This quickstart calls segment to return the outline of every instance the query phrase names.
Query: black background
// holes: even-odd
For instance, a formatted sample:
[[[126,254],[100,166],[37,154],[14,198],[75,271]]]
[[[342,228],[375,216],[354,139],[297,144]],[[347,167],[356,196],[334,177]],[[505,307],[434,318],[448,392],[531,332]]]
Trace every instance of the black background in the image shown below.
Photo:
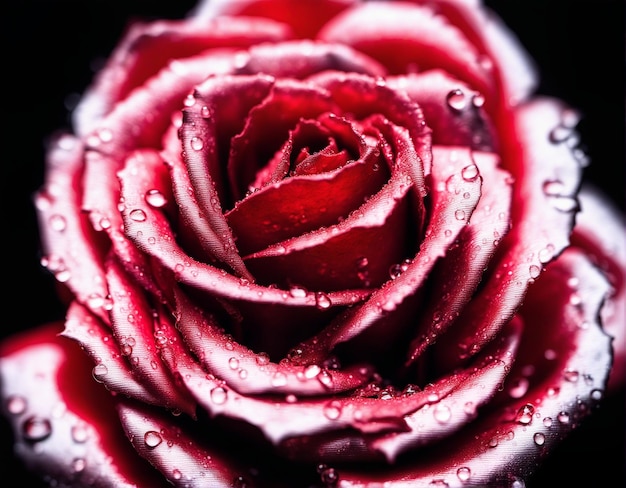
[[[21,0],[17,2],[3,2],[0,29],[2,40],[0,103],[2,108],[1,192],[2,265],[3,299],[0,338],[13,332],[63,317],[63,311],[53,291],[53,280],[39,265],[40,255],[32,194],[42,184],[45,141],[55,130],[69,127],[69,108],[74,97],[83,91],[93,76],[93,71],[110,52],[127,24],[133,18],[183,17],[196,2],[188,0],[160,1],[138,0]],[[491,0],[486,3],[497,11],[517,35],[539,65],[542,77],[541,92],[559,97],[581,110],[584,117],[579,127],[585,147],[592,160],[584,176],[605,190],[617,205],[624,209],[625,198],[624,117],[624,0]],[[624,440],[626,435],[624,397],[622,393],[611,397],[601,409],[552,454],[533,479],[527,481],[527,488],[539,488],[557,486],[626,487]],[[0,483],[4,486],[38,486],[12,459],[10,434],[4,423],[0,432]],[[24,481],[5,484],[10,473]]]

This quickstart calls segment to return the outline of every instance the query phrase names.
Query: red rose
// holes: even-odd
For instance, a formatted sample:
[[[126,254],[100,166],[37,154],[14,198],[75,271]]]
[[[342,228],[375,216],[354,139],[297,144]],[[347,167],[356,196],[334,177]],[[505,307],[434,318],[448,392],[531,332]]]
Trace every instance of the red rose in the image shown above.
[[[134,23],[75,110],[74,131],[59,137],[49,150],[45,184],[36,196],[45,265],[57,278],[67,303],[67,319],[7,340],[0,347],[3,411],[14,427],[17,453],[30,468],[61,486],[430,486],[514,486],[534,471],[544,456],[600,403],[608,387],[623,384],[626,248],[619,216],[593,189],[580,189],[584,159],[576,145],[577,114],[560,101],[535,95],[536,76],[531,64],[507,29],[483,7],[463,0],[398,2],[244,0],[203,2],[186,20]]]

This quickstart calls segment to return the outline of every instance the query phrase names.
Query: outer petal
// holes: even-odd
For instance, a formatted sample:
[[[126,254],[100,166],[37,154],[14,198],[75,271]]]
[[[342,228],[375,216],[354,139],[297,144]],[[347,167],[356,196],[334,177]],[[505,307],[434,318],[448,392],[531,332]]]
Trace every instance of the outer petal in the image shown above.
[[[136,488],[140,486],[161,487],[168,486],[147,463],[138,462],[136,454],[127,441],[117,419],[110,415],[115,412],[113,399],[90,375],[90,361],[74,343],[58,336],[62,324],[55,323],[14,336],[3,343],[0,349],[0,374],[3,411],[13,427],[16,453],[32,471],[46,476],[53,486],[91,486],[95,488]]]
[[[272,19],[290,26],[298,37],[313,38],[319,29],[330,19],[343,10],[354,4],[360,0],[238,0],[234,1],[228,0],[201,0],[192,15],[200,19],[218,17],[222,15],[237,16],[251,16]]]
[[[577,222],[572,238],[572,245],[582,249],[605,274],[613,289],[602,310],[602,318],[604,330],[613,337],[614,362],[609,381],[609,388],[613,390],[623,387],[626,376],[626,320],[626,232],[624,224],[624,217],[613,204],[596,189],[587,185],[580,191],[581,211],[577,216]]]
[[[87,134],[97,127],[99,121],[105,116],[122,100],[172,60],[186,58],[211,48],[243,48],[262,42],[284,40],[290,37],[288,27],[268,20],[258,19],[217,19],[206,22],[171,21],[160,21],[149,23],[134,23],[128,30],[90,87],[84,95],[74,113],[75,131],[82,136]]]

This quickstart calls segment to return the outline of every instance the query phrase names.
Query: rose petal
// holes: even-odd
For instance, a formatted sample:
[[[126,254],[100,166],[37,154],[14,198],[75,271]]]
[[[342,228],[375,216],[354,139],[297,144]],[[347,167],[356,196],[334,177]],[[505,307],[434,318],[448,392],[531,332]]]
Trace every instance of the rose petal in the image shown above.
[[[157,332],[158,312],[150,307],[146,299],[136,286],[115,261],[111,260],[107,266],[107,277],[112,303],[110,312],[112,333],[120,347],[121,353],[126,359],[133,375],[138,378],[141,383],[152,391],[154,396],[158,397],[166,408],[183,411],[193,416],[195,409],[195,405],[186,394],[175,382],[160,360],[158,353]]]
[[[437,10],[448,18],[451,23],[464,32],[465,36],[478,48],[481,54],[478,60],[485,71],[491,74],[498,87],[498,91],[501,95],[488,104],[491,108],[498,106],[505,109],[524,100],[537,89],[538,81],[538,74],[536,65],[524,47],[509,27],[496,15],[480,2],[463,0],[435,0]]]
[[[603,329],[613,337],[614,363],[609,380],[609,390],[616,390],[622,385],[626,376],[626,314],[626,239],[624,229],[624,217],[614,205],[595,188],[587,184],[583,186],[579,196],[582,211],[577,214],[576,223],[572,237],[572,245],[583,250],[597,267],[601,269],[612,286],[612,290],[601,311]]]
[[[251,74],[265,73],[280,78],[292,78],[303,79],[317,73],[325,71],[337,71],[367,74],[373,77],[378,77],[386,74],[386,70],[380,63],[358,51],[341,44],[331,44],[319,41],[299,40],[255,45],[250,48],[247,55],[243,53],[237,55],[238,74]]]
[[[482,194],[477,206],[468,223],[459,234],[457,242],[435,270],[432,279],[430,296],[438,298],[426,301],[415,336],[411,341],[407,365],[411,363],[445,332],[473,296],[485,269],[495,253],[499,241],[509,229],[510,221],[511,188],[512,182],[508,173],[498,168],[499,159],[496,155],[489,153],[472,152],[470,158],[475,162],[475,166],[469,165],[463,170],[468,177],[478,172],[483,179]],[[458,157],[457,152],[466,152],[467,148],[445,147],[433,146],[434,159],[452,159]],[[464,279],[458,280],[459,275]]]
[[[265,353],[257,353],[238,343],[221,327],[216,317],[195,306],[185,294],[177,290],[177,317],[176,328],[180,331],[185,342],[206,370],[225,381],[227,385],[243,395],[266,393],[302,396],[336,394],[357,388],[369,379],[371,372],[369,368],[358,365],[344,370],[334,370],[330,372],[326,368],[316,365],[310,365],[306,367],[296,366],[287,362],[273,363]]]
[[[147,460],[160,471],[172,486],[186,487],[235,486],[243,481],[241,474],[246,472],[243,467],[234,462],[232,456],[227,458],[224,452],[218,449],[207,447],[205,442],[190,435],[188,430],[180,429],[180,420],[149,408],[145,405],[121,399],[116,405],[122,425],[130,441],[139,455]]]
[[[470,218],[480,197],[482,180],[476,172],[468,173],[464,168],[475,165],[469,156],[469,152],[463,152],[453,158],[448,154],[441,154],[449,158],[433,162],[431,219],[417,255],[400,275],[373,292],[367,301],[357,307],[353,307],[345,314],[336,319],[320,333],[308,340],[299,347],[302,351],[301,361],[316,362],[339,344],[353,339],[373,330],[378,330],[386,338],[382,340],[379,336],[370,337],[366,343],[361,343],[359,348],[350,347],[362,355],[364,350],[369,352],[368,357],[374,357],[381,352],[381,345],[392,343],[390,336],[399,332],[398,328],[405,328],[416,306],[417,293],[440,257],[445,256],[447,251]]]
[[[71,341],[57,336],[62,324],[54,323],[12,337],[3,342],[0,351],[0,391],[3,401],[3,411],[13,428],[16,453],[31,471],[45,476],[49,483],[61,486],[87,485],[97,487],[113,486],[127,488],[142,486],[165,487],[163,480],[147,463],[138,462],[135,454],[118,425],[111,396],[90,375],[90,360]]]
[[[246,123],[241,132],[233,137],[230,142],[230,152],[227,165],[228,179],[233,200],[239,201],[248,193],[257,173],[270,159],[288,137],[289,131],[295,127],[300,119],[313,119],[324,113],[337,111],[337,107],[326,93],[312,85],[290,80],[278,80],[272,87],[267,97],[251,109],[246,116]]]
[[[89,368],[97,381],[104,384],[109,391],[140,399],[150,404],[161,405],[161,399],[155,396],[151,390],[135,377],[120,349],[119,345],[108,327],[107,327],[85,307],[74,301],[68,309],[65,325],[62,335],[79,343],[82,349],[86,351],[93,361]]]
[[[523,395],[505,399],[505,404],[483,412],[471,428],[455,437],[455,450],[451,453],[449,442],[428,447],[428,451],[418,451],[420,456],[410,456],[393,468],[378,470],[358,471],[347,468],[340,471],[338,487],[364,487],[384,482],[396,487],[413,487],[437,483],[460,488],[468,483],[479,486],[508,486],[514,482],[522,483],[548,453],[580,422],[591,412],[601,397],[611,364],[610,339],[601,329],[598,319],[603,300],[609,292],[606,281],[580,253],[567,250],[552,264],[537,283],[543,282],[553,293],[539,286],[529,289],[529,309],[523,309],[524,322],[533,330],[526,331],[515,364],[523,370],[530,360],[540,352],[534,339],[539,337],[545,346],[562,352],[548,370],[539,365],[534,371],[545,373]],[[581,286],[580,292],[585,298],[577,309],[570,304],[570,290],[563,290],[562,283],[568,277],[577,279]],[[510,385],[505,385],[501,397],[508,395]],[[533,318],[538,311],[542,320]],[[568,339],[563,348],[563,336]],[[544,311],[550,311],[548,318]]]
[[[521,302],[528,287],[540,274],[545,264],[556,257],[569,243],[569,238],[578,206],[576,195],[580,181],[581,169],[567,145],[553,143],[550,139],[551,131],[562,126],[565,115],[571,115],[563,105],[552,99],[538,98],[518,108],[514,115],[514,127],[506,128],[502,156],[503,167],[519,177],[514,185],[511,229],[501,241],[497,256],[492,265],[484,286],[463,311],[445,341],[438,343],[436,347],[436,359],[445,370],[475,352],[498,333],[499,328],[513,315]]]
[[[61,136],[48,151],[46,182],[35,196],[35,203],[37,208],[45,266],[54,274],[58,281],[66,285],[81,302],[88,305],[101,318],[106,319],[106,315],[100,307],[108,292],[105,284],[103,262],[107,247],[106,241],[99,237],[90,226],[87,218],[81,210],[80,197],[74,190],[79,183],[82,168],[83,146],[73,135]]]
[[[309,38],[314,38],[317,31],[330,19],[359,0],[300,0],[296,1],[288,0],[238,0],[234,2],[230,0],[201,0],[191,14],[195,18],[203,19],[208,18],[210,19],[224,15],[233,16],[248,16],[272,19],[291,27],[298,37]]]
[[[137,87],[141,86],[152,76],[167,65],[171,60],[189,57],[211,48],[244,48],[266,41],[287,40],[290,36],[290,30],[285,26],[268,20],[260,19],[231,18],[229,19],[216,19],[204,22],[172,21],[137,22],[132,24],[109,58],[103,69],[99,71],[93,83],[84,94],[74,113],[75,129],[78,135],[85,136],[97,127],[100,120],[116,107],[117,103],[125,98]]]
[[[482,107],[485,100],[484,96],[476,91],[471,89],[466,83],[456,80],[444,71],[436,69],[413,75],[394,76],[387,78],[387,82],[394,88],[403,90],[422,108],[427,125],[432,129],[433,144],[439,145],[464,146],[483,151],[492,151],[497,150],[494,129]]]
[[[309,289],[327,292],[364,286],[361,264],[363,257],[367,259],[368,278],[375,286],[388,278],[390,265],[401,262],[408,255],[407,243],[410,239],[403,224],[410,220],[407,200],[411,186],[405,174],[395,174],[384,187],[345,219],[335,225],[278,243],[256,253],[244,257],[247,265],[254,275],[266,284],[275,283],[282,287],[289,287],[289,282]],[[390,241],[388,236],[394,234],[394,239]]]
[[[258,251],[273,243],[279,242],[316,229],[337,223],[340,219],[345,218],[367,198],[381,188],[389,175],[375,153],[375,149],[366,147],[364,142],[359,159],[348,163],[335,170],[317,174],[290,177],[256,191],[240,202],[225,215],[236,236],[239,248],[244,255]],[[343,126],[350,123],[341,118],[329,116],[329,120],[335,121],[332,125]],[[320,201],[329,202],[321,207]],[[293,216],[303,217],[294,219]]]
[[[435,68],[442,68],[459,79],[467,82],[482,93],[492,93],[492,83],[488,74],[478,62],[479,53],[458,28],[441,16],[435,15],[432,9],[407,2],[367,2],[341,13],[323,27],[318,37],[324,41],[340,43],[355,48],[383,64],[392,74],[407,73]]]

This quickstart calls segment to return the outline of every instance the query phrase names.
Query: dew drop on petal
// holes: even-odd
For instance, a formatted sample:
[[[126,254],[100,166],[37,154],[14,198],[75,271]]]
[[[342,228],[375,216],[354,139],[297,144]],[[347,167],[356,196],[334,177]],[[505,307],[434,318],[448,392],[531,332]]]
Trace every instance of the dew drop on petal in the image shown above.
[[[19,395],[11,395],[7,400],[6,408],[9,413],[13,415],[19,415],[25,412],[27,405],[27,400],[23,396]]]
[[[470,182],[475,181],[478,176],[479,172],[477,167],[476,164],[471,164],[469,165],[464,167],[462,170],[461,174],[463,179]]]
[[[197,151],[198,151],[202,150],[204,146],[204,142],[203,141],[200,137],[195,136],[191,138],[190,142],[191,148]]]
[[[239,360],[236,358],[235,357],[231,357],[228,362],[228,365],[231,370],[237,370],[239,366]]]
[[[49,222],[51,229],[57,232],[61,232],[65,230],[67,226],[67,222],[64,216],[58,214],[54,214],[49,217]]]
[[[147,216],[145,212],[141,209],[133,209],[129,214],[130,219],[137,222],[144,222],[147,218]]]
[[[464,482],[468,480],[471,476],[471,472],[470,468],[466,467],[459,467],[457,471],[457,476],[460,480]]]
[[[437,404],[434,409],[433,412],[436,421],[443,424],[448,422],[451,418],[452,414],[450,408],[446,405]]]
[[[152,189],[145,193],[145,199],[147,203],[153,207],[158,208],[163,207],[166,203],[166,199],[164,195],[160,191],[155,189]]]
[[[102,383],[104,378],[108,373],[108,369],[105,364],[100,363],[96,365],[95,365],[92,371],[92,375],[94,379],[98,382]]]
[[[558,421],[563,424],[565,424],[569,423],[570,419],[570,417],[569,413],[565,411],[561,411],[557,416]]]
[[[545,443],[545,435],[542,433],[538,432],[534,434],[533,439],[536,445],[541,446]]]
[[[51,435],[52,431],[52,426],[50,421],[45,418],[34,416],[27,418],[22,425],[22,435],[25,440],[31,442],[36,442],[43,441]]]
[[[227,399],[227,391],[225,388],[221,387],[217,387],[213,389],[212,389],[210,393],[210,397],[213,402],[217,405],[220,405],[225,403]]]
[[[533,415],[535,410],[534,406],[531,404],[525,404],[519,409],[515,417],[515,421],[521,424],[529,424],[532,420]]]
[[[144,435],[144,441],[145,445],[149,448],[155,448],[163,442],[163,439],[160,433],[155,431],[147,431]]]
[[[460,89],[454,89],[449,92],[446,96],[446,102],[448,106],[452,109],[456,111],[462,111],[467,105],[467,101],[464,92]]]
[[[324,410],[323,411],[325,416],[330,420],[337,420],[341,416],[342,408],[340,402],[336,400],[332,400],[324,406]]]
[[[87,428],[84,424],[80,423],[71,427],[71,436],[74,442],[78,443],[82,443],[86,442],[89,437],[89,432]]]
[[[328,309],[332,304],[332,303],[329,297],[325,294],[321,292],[317,292],[315,296],[316,307],[321,310]]]
[[[75,473],[79,473],[83,471],[84,470],[86,466],[86,462],[84,458],[74,458],[72,462],[72,469]]]

